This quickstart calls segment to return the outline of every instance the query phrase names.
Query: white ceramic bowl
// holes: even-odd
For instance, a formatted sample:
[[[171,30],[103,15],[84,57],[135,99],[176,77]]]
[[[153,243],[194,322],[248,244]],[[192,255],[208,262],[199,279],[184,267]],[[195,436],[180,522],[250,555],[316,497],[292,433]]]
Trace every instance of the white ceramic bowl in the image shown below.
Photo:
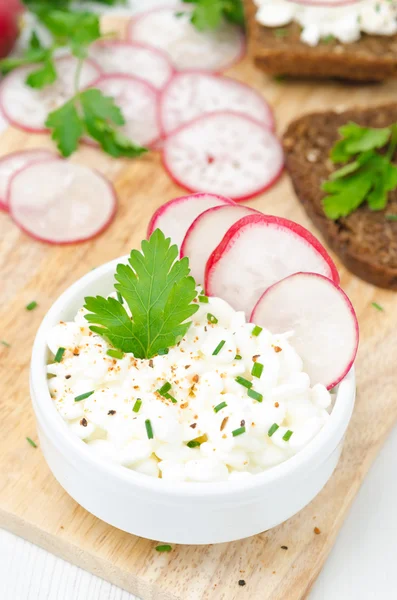
[[[71,320],[82,305],[85,295],[108,294],[112,291],[116,265],[124,259],[118,259],[91,271],[62,294],[46,315],[37,334],[33,349],[31,365],[31,393],[42,451],[51,470],[62,487],[85,509],[111,525],[144,538],[179,544],[204,544],[226,542],[250,536],[274,527],[297,513],[317,495],[331,476],[339,459],[345,433],[351,417],[355,398],[355,378],[353,368],[340,385],[335,404],[328,422],[312,441],[296,455],[285,462],[245,481],[211,483],[169,482],[147,476],[121,466],[109,464],[96,457],[84,442],[72,434],[67,424],[57,411],[48,391],[46,372],[48,353],[46,342],[48,331],[61,320]]]

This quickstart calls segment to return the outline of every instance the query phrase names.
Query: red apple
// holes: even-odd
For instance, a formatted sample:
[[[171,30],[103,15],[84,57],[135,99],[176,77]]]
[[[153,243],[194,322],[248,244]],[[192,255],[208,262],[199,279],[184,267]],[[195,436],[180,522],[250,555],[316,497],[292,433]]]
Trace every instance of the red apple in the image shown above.
[[[23,10],[23,7],[19,0],[0,0],[0,58],[7,56],[11,50],[17,38],[19,31],[18,23],[20,14]]]

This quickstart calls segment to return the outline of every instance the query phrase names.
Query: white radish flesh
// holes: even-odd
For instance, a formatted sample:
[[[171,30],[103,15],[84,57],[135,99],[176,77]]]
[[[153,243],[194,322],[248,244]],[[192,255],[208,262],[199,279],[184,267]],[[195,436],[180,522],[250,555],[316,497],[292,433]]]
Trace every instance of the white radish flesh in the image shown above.
[[[131,41],[144,43],[159,49],[167,53],[176,69],[181,70],[191,70],[220,71],[227,68],[239,60],[245,52],[245,40],[241,29],[233,24],[225,22],[214,31],[199,31],[190,23],[191,9],[188,5],[184,4],[179,7],[166,7],[153,10],[140,15],[131,21],[128,32],[128,36]],[[183,13],[178,17],[176,13]]]
[[[126,42],[118,40],[96,42],[90,48],[89,55],[98,64],[105,73],[118,74],[125,74],[141,78],[146,81],[157,89],[162,89],[170,79],[174,72],[170,62],[165,54],[156,49],[148,47],[142,44],[135,44],[131,42]]]
[[[217,206],[234,205],[234,202],[229,199],[211,194],[201,193],[177,198],[163,205],[154,213],[148,227],[147,237],[149,238],[155,229],[161,229],[165,236],[171,238],[172,243],[180,247],[187,231],[198,215],[210,208]]]
[[[0,159],[0,209],[8,210],[8,194],[10,181],[15,173],[26,166],[38,162],[57,159],[57,155],[49,150],[41,149],[33,149],[31,150],[19,151],[6,155]]]
[[[255,119],[269,129],[273,129],[274,123],[272,112],[269,106],[260,94],[248,86],[230,78],[206,73],[187,72],[175,74],[161,95],[160,116],[163,133],[168,134],[188,122],[204,114],[228,110],[247,115]]]
[[[83,241],[91,238],[103,231],[110,223],[116,211],[116,197],[112,185],[97,172],[87,167],[61,160],[50,162],[42,162],[31,165],[16,173],[11,182],[9,196],[9,208],[11,216],[19,227],[34,238],[54,244],[65,244]]]
[[[236,310],[243,310],[248,316],[265,290],[278,281],[292,274],[303,271],[318,273],[331,279],[338,285],[339,278],[335,265],[325,249],[310,232],[298,224],[283,218],[259,214],[254,214],[243,218],[230,228],[220,244],[212,254],[207,264],[205,283],[206,291],[208,295],[221,297],[232,305]]]
[[[163,162],[171,177],[180,185],[193,192],[204,190],[211,193],[223,195],[239,202],[263,192],[273,184],[281,174],[284,163],[283,151],[279,141],[274,134],[260,123],[248,117],[228,111],[205,115],[186,125],[172,134],[165,140],[163,152]]]
[[[47,86],[40,90],[32,88],[25,83],[27,76],[38,68],[37,65],[20,67],[9,74],[2,82],[0,88],[0,107],[6,119],[14,126],[30,132],[42,132],[46,131],[45,123],[49,113],[58,108],[74,95],[74,81],[78,60],[73,57],[67,56],[56,59],[55,64],[57,72],[57,79],[55,83]],[[89,60],[85,60],[81,69],[80,82],[80,87],[84,88],[90,85],[98,78],[100,71],[96,64]]]
[[[289,341],[303,360],[304,370],[310,376],[311,386],[320,383],[331,389],[345,377],[353,365],[357,351],[359,338],[358,322],[352,304],[344,292],[330,280],[320,275],[311,273],[298,273],[286,278],[269,288],[258,301],[251,317],[252,322],[269,330],[273,333],[293,331],[293,335]]]
[[[158,93],[152,86],[145,81],[128,75],[104,75],[94,85],[95,88],[100,90],[107,96],[113,97],[115,102],[121,109],[126,122],[120,129],[129,139],[138,144],[145,145],[150,145],[157,141],[160,136],[160,131],[158,109]]]
[[[197,283],[203,284],[205,279],[205,271],[207,262],[212,253],[220,243],[231,226],[243,217],[250,214],[256,214],[256,211],[244,206],[233,205],[219,206],[208,209],[197,217],[191,225],[186,234],[181,247],[181,257],[188,256],[191,274],[195,279]]]

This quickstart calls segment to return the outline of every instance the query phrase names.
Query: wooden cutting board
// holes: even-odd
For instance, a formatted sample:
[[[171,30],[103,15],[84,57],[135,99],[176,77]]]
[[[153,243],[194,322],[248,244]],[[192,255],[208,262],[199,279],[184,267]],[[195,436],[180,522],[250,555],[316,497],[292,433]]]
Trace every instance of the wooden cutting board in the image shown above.
[[[52,476],[40,452],[27,443],[26,436],[37,440],[28,387],[29,358],[34,336],[42,318],[59,294],[78,278],[97,265],[124,254],[141,242],[152,211],[166,201],[184,193],[167,176],[156,152],[136,161],[113,160],[92,148],[84,147],[71,160],[96,167],[113,181],[119,198],[119,213],[110,228],[97,239],[87,243],[68,247],[50,246],[35,241],[22,234],[5,213],[0,214],[0,339],[9,342],[10,348],[0,344],[0,526],[9,530],[147,600],[241,600],[296,600],[306,597],[323,564],[359,486],[397,417],[397,403],[395,399],[395,367],[397,359],[397,295],[375,288],[350,275],[340,264],[342,285],[354,303],[361,326],[361,344],[357,362],[358,400],[340,464],[327,486],[309,506],[282,526],[243,541],[220,545],[175,547],[169,555],[155,552],[155,543],[124,533],[98,520],[76,504],[63,490]],[[397,83],[357,86],[328,83],[274,82],[255,70],[247,58],[229,73],[259,90],[275,109],[278,129],[281,133],[291,119],[309,111],[395,100],[397,92]],[[285,174],[280,182],[267,193],[247,204],[265,212],[291,218],[313,229],[294,196],[288,178]],[[0,155],[27,148],[52,147],[48,137],[30,135],[10,128],[0,138]],[[38,308],[31,313],[24,307],[32,300],[38,301]],[[384,307],[380,313],[371,304],[374,300]],[[237,584],[243,578],[245,586]],[[313,533],[316,526],[321,534]]]

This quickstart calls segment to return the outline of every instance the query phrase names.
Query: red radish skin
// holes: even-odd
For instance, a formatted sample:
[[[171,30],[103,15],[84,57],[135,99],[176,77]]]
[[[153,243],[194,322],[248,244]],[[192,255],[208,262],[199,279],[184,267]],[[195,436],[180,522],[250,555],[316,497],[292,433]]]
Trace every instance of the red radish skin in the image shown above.
[[[26,76],[37,68],[36,66],[19,67],[7,75],[0,84],[0,109],[5,118],[12,126],[31,133],[44,133],[48,131],[44,124],[49,112],[56,109],[73,95],[73,80],[76,66],[71,64],[70,71],[70,78],[67,74],[67,63],[71,61],[75,62],[78,60],[70,56],[64,56],[56,59],[56,65],[64,68],[64,74],[60,77],[58,72],[58,79],[56,83],[41,90],[32,89],[24,83]],[[100,70],[93,60],[84,60],[82,88],[86,87],[94,82],[100,74]],[[22,93],[24,98],[21,105]],[[17,97],[20,103],[15,102]]]
[[[235,205],[233,201],[224,197],[212,194],[199,193],[174,199],[166,203],[157,209],[153,215],[149,223],[147,233],[147,239],[158,228],[162,230],[166,237],[171,237],[173,243],[180,247],[188,229],[197,216],[209,208],[216,206]]]
[[[321,244],[310,232],[300,225],[287,219],[258,213],[244,217],[231,227],[218,246],[211,255],[207,263],[205,277],[205,290],[208,295],[222,297],[238,310],[243,310],[249,315],[259,298],[267,288],[289,275],[304,270],[307,265],[307,271],[313,271],[319,269],[337,285],[339,284],[339,275],[335,265],[326,250]],[[259,251],[253,236],[257,229],[261,229],[259,243],[264,243],[270,239],[269,234],[281,239],[275,242],[275,249],[270,256],[270,248],[265,248],[265,255],[264,260],[272,260],[267,269],[266,262],[261,266],[260,277],[255,276],[252,267],[253,260],[257,258]],[[232,268],[226,271],[229,285],[233,288],[232,292],[226,290],[224,283],[220,286],[220,276],[225,270],[225,260],[231,251],[235,252],[234,246],[247,238],[253,245],[248,253],[245,249],[241,251],[241,265],[237,263],[238,257],[234,257]],[[287,266],[281,263],[281,255],[277,259],[277,248],[283,243],[287,249],[287,242],[293,245]],[[255,289],[247,288],[253,282],[248,283],[241,288],[242,278],[251,278],[251,272],[255,283]],[[301,252],[304,264],[300,264],[297,251]],[[273,272],[276,268],[279,272],[277,274]],[[262,283],[262,268],[264,278]],[[310,259],[310,264],[306,264]]]
[[[160,118],[163,134],[168,135],[185,124],[205,114],[213,112],[233,111],[253,118],[273,131],[275,126],[273,114],[271,109],[260,93],[247,85],[232,78],[206,72],[186,71],[174,75],[162,92],[160,100]]]
[[[62,240],[54,239],[50,231],[47,237],[33,231],[23,223],[18,215],[19,210],[15,210],[15,201],[13,201],[13,195],[15,192],[15,187],[18,181],[18,177],[22,175],[29,169],[36,167],[42,163],[35,163],[24,168],[17,172],[13,177],[10,183],[10,192],[9,196],[10,200],[9,209],[11,217],[17,226],[28,236],[38,241],[53,245],[70,245],[84,242],[96,238],[108,228],[114,219],[117,209],[117,196],[114,188],[111,182],[104,177],[101,173],[93,169],[65,161],[61,159],[56,161],[57,164],[61,163],[78,169],[82,168],[92,172],[96,178],[106,184],[106,193],[108,197],[110,205],[110,210],[108,210],[108,214],[102,224],[87,235],[77,236],[72,239],[66,239]],[[34,215],[35,207],[33,206],[32,214]],[[36,181],[40,180],[35,177]]]
[[[20,16],[24,9],[22,4],[17,0],[0,0],[0,58],[6,57],[12,49],[18,36],[19,29],[18,23]]]
[[[135,43],[144,43],[165,52],[169,57],[175,69],[179,71],[188,70],[205,70],[209,72],[221,72],[231,67],[242,60],[246,52],[246,45],[244,33],[238,26],[226,23],[221,33],[225,35],[224,31],[235,31],[235,38],[230,45],[230,58],[216,61],[216,47],[210,44],[211,37],[219,36],[219,29],[217,33],[197,32],[192,24],[191,26],[187,15],[192,10],[188,4],[181,4],[181,10],[186,16],[189,26],[184,23],[185,16],[175,18],[175,13],[179,11],[176,6],[164,6],[141,13],[130,21],[127,31],[127,39]],[[185,43],[189,36],[197,46],[197,50],[195,60],[190,59],[187,64],[188,51],[190,50],[189,43],[186,51],[180,49],[178,41]],[[181,31],[182,35],[173,36],[167,28],[170,24],[173,29],[173,33]],[[146,32],[141,30],[145,19],[150,22]],[[164,36],[159,35],[164,31]]]
[[[145,80],[125,74],[115,74],[103,75],[91,85],[98,89],[108,96],[112,96],[117,104],[122,110],[126,123],[121,129],[126,136],[136,143],[148,146],[156,145],[161,137],[160,131],[159,108],[159,95],[157,90]]]
[[[189,258],[189,265],[191,270],[191,274],[195,279],[197,283],[203,283],[205,280],[205,275],[206,265],[210,256],[222,240],[224,236],[232,225],[243,217],[252,214],[259,214],[253,209],[239,205],[228,205],[224,206],[217,206],[209,209],[200,214],[193,222],[189,228],[185,236],[181,247],[180,256]]]
[[[353,305],[343,290],[328,278],[316,273],[296,273],[276,283],[265,291],[252,312],[250,321],[275,333],[282,331],[295,331],[295,335],[289,339],[304,362],[304,369],[310,377],[312,385],[320,382],[330,390],[343,380],[354,364],[359,344],[359,326]],[[326,352],[334,355],[323,362],[319,359]],[[343,345],[344,340],[347,344],[347,352]],[[335,364],[339,371],[337,375],[335,371]],[[333,321],[338,313],[338,321]],[[311,338],[315,338],[314,345]],[[342,362],[339,368],[338,361]]]
[[[164,167],[171,179],[181,187],[191,192],[199,192],[206,188],[208,192],[227,196],[236,202],[241,202],[261,194],[274,185],[280,177],[284,168],[284,160],[282,148],[278,140],[272,132],[250,117],[231,111],[224,111],[204,115],[184,125],[167,137],[164,143],[162,157]],[[190,170],[184,165],[176,165],[176,159],[188,160],[197,168],[197,175],[194,182]],[[255,177],[260,180],[255,188],[253,185],[252,162],[248,154],[249,150],[255,158]],[[229,172],[226,178],[227,186],[222,185],[221,191],[219,181],[213,181],[213,177],[219,178],[220,169],[224,178],[226,168]],[[259,157],[258,150],[250,150],[255,133],[256,143],[264,153],[264,157]],[[245,129],[245,138],[236,136],[231,126]],[[205,182],[204,169],[207,165],[211,172],[207,177],[211,181]],[[237,191],[237,181],[243,178],[244,182]],[[244,168],[246,172],[240,177],[238,171]],[[268,160],[271,153],[275,155],[272,161]],[[240,147],[244,142],[247,152]],[[228,142],[233,138],[234,147]],[[202,139],[198,145],[198,138],[201,134]],[[267,159],[266,166],[263,160],[265,155]],[[240,161],[245,165],[241,168]]]
[[[34,163],[59,159],[58,155],[48,150],[39,148],[35,149],[14,152],[2,157],[0,160],[0,209],[8,211],[8,198],[10,181],[15,174],[17,172],[23,168]]]
[[[120,40],[107,40],[97,42],[91,46],[89,55],[101,68],[104,73],[115,75],[129,75],[146,81],[158,90],[164,88],[175,73],[174,69],[165,53],[153,47],[143,44]]]

